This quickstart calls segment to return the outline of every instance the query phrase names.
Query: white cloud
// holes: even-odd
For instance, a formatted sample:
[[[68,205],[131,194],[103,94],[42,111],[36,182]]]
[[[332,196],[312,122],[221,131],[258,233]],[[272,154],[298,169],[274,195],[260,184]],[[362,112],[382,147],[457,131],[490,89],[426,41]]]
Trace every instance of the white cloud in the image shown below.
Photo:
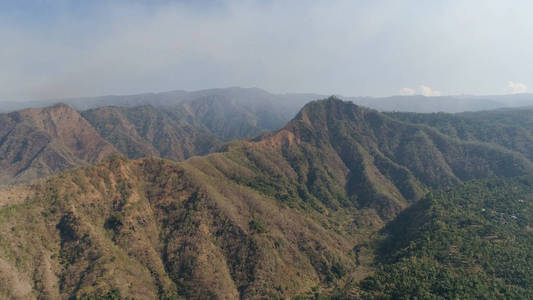
[[[401,89],[400,89],[399,93],[404,96],[408,96],[416,94],[416,93],[415,89],[409,88],[403,88]]]
[[[433,96],[441,96],[441,92],[439,91],[433,90],[433,89],[429,87],[424,85],[420,85],[419,88],[420,94],[428,97]]]
[[[441,96],[441,92],[436,90],[433,90],[430,86],[421,85],[416,89],[405,87],[399,90],[400,95],[408,96],[417,94],[429,97],[434,96]]]
[[[506,92],[512,94],[516,94],[527,93],[528,89],[526,85],[522,83],[518,82],[509,81],[506,90]]]

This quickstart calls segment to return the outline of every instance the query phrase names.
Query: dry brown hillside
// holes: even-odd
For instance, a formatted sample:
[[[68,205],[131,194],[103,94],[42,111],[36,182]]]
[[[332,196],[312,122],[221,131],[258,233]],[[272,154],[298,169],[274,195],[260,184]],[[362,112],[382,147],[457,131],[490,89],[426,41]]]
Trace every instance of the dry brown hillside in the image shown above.
[[[115,289],[123,296],[133,296],[137,299],[180,296],[196,299],[224,299],[291,296],[326,288],[350,272],[366,275],[367,269],[352,251],[355,244],[364,244],[365,238],[350,228],[358,214],[349,215],[344,212],[331,212],[329,216],[297,207],[291,207],[271,197],[223,177],[216,167],[236,164],[222,154],[214,154],[209,160],[178,164],[157,159],[130,161],[115,157],[99,165],[67,172],[35,187],[25,202],[9,206],[0,210],[1,269],[10,271],[0,276],[0,295],[10,298],[19,295],[38,295],[50,299],[103,295]],[[360,228],[375,227],[373,213],[367,213],[357,221],[367,223]]]
[[[0,115],[0,186],[22,182],[26,182],[41,178],[65,169],[96,162],[109,155],[117,153],[116,149],[102,138],[80,114],[68,106],[61,104],[50,107],[26,109],[21,111]]]

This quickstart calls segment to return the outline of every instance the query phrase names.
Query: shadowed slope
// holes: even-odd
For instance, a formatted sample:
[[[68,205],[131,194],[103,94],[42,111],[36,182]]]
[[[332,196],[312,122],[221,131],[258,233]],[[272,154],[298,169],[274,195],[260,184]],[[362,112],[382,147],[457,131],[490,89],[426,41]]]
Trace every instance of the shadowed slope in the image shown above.
[[[131,108],[107,107],[98,108],[82,112],[83,117],[87,119],[103,137],[111,143],[119,150],[130,158],[136,158],[154,156],[180,161],[195,155],[202,155],[211,152],[220,145],[219,139],[200,126],[191,125],[184,113],[178,114],[178,112],[171,113],[162,109],[157,109],[151,106],[142,106]]]

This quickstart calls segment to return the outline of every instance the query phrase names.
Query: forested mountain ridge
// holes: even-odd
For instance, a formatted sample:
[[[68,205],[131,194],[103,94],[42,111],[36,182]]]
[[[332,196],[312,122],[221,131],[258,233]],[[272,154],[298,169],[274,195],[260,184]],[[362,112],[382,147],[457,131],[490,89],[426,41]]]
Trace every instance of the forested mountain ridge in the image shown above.
[[[488,144],[465,142],[445,136],[430,128],[398,121],[376,111],[360,107],[334,98],[309,103],[282,131],[263,137],[264,141],[275,140],[284,135],[289,142],[293,135],[298,143],[285,142],[282,151],[289,161],[294,161],[292,156],[315,155],[316,162],[327,164],[331,161],[332,167],[307,167],[310,176],[299,176],[303,178],[310,177],[312,181],[331,180],[357,190],[374,191],[378,193],[372,197],[414,201],[425,187],[435,188],[453,185],[468,180],[492,175],[505,176],[514,176],[531,172],[531,162],[521,155]],[[377,203],[353,194],[359,204],[366,202]],[[340,178],[332,169],[341,170],[346,178]],[[308,186],[314,185],[309,181]]]
[[[467,141],[478,141],[490,143],[504,147],[521,153],[530,159],[533,158],[533,108],[524,108],[517,110],[500,110],[475,112],[455,114],[438,113],[434,114],[398,113],[388,113],[391,117],[413,123],[427,125],[440,131],[441,133]]]
[[[133,161],[114,156],[97,165],[65,172],[38,185],[26,188],[27,200],[8,202],[0,210],[1,250],[0,261],[9,271],[0,278],[6,296],[37,294],[49,298],[87,297],[110,294],[143,299],[182,297],[195,299],[314,296],[318,294],[332,295],[339,291],[346,297],[387,295],[373,289],[370,280],[359,282],[374,272],[377,263],[387,263],[381,256],[374,260],[374,249],[379,230],[405,209],[426,195],[432,188],[449,188],[469,180],[491,176],[513,177],[533,172],[531,162],[521,154],[485,143],[464,141],[447,136],[425,125],[414,125],[348,102],[331,98],[309,103],[283,129],[246,141],[233,141],[208,156],[194,157],[179,163],[151,158]]]

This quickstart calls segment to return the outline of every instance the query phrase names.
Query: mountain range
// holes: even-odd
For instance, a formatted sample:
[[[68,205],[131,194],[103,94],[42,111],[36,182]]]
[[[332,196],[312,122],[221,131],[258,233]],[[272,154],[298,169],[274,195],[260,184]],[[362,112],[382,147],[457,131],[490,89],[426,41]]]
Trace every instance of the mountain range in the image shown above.
[[[289,105],[265,92],[245,89],[228,89],[221,92],[213,91],[199,92],[175,102],[162,102],[154,101],[153,105],[145,104],[138,106],[104,106],[78,111],[63,103],[41,108],[32,108],[0,115],[2,124],[0,134],[0,164],[3,168],[0,172],[1,179],[0,186],[23,182],[28,182],[73,167],[95,162],[112,153],[121,153],[132,159],[152,156],[181,161],[195,155],[202,155],[212,152],[225,142],[237,139],[251,138],[265,132],[281,128],[297,112],[297,108]],[[71,139],[67,141],[55,133],[55,127],[69,134]],[[107,103],[107,99],[102,99],[99,104]],[[104,151],[102,156],[94,152]],[[118,103],[110,100],[108,104]]]
[[[85,97],[27,101],[6,101],[0,102],[0,114],[27,108],[44,107],[59,103],[64,103],[80,111],[106,106],[133,107],[148,105],[167,108],[184,103],[190,103],[198,100],[208,103],[216,99],[224,99],[240,110],[253,113],[263,112],[276,114],[282,118],[281,124],[277,124],[278,129],[285,125],[308,101],[327,98],[329,95],[308,93],[271,93],[258,88],[249,88],[232,87],[192,91],[179,90],[156,93],[148,93],[128,95],[113,95],[94,97]],[[439,112],[456,113],[460,112],[490,110],[505,108],[533,107],[533,94],[522,94],[474,96],[470,95],[446,96],[429,96],[417,95],[378,97],[354,97],[337,95],[336,97],[367,107],[382,111],[391,112],[395,111],[402,112],[434,113]]]
[[[236,100],[211,96],[168,106],[100,107],[78,112],[64,104],[1,115],[6,132],[0,141],[5,167],[20,166],[12,149],[21,149],[28,168],[17,167],[28,174],[39,161],[46,166],[46,175],[79,166],[31,185],[11,187],[0,191],[0,270],[0,295],[5,298],[94,299],[98,297],[149,299],[321,298],[342,298],[526,298],[530,296],[532,280],[527,268],[533,263],[526,247],[531,242],[531,181],[527,176],[533,172],[530,120],[533,110],[502,110],[456,114],[384,113],[332,97],[306,104],[286,125],[276,128],[285,116],[274,110],[267,114],[257,106],[244,107]],[[76,158],[80,162],[57,169],[44,153]],[[38,132],[50,142],[39,152],[29,141],[27,132]],[[15,176],[17,184],[32,176],[17,177],[14,172],[3,176]]]

